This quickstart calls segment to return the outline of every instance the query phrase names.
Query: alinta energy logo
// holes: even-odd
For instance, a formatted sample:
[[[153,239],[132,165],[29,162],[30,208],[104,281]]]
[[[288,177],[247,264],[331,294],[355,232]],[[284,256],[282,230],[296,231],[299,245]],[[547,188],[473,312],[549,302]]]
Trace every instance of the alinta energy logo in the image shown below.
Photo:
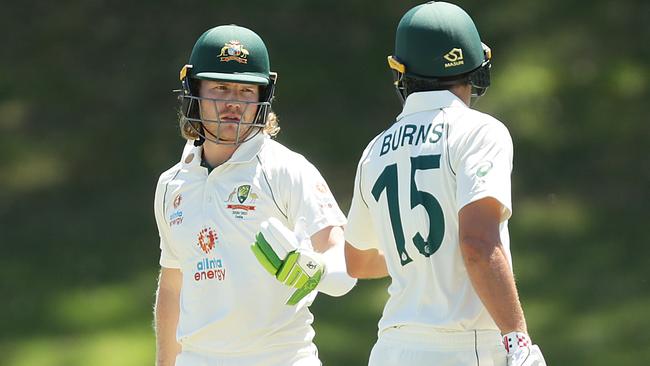
[[[218,56],[221,62],[235,61],[243,64],[247,64],[248,60],[249,51],[237,40],[232,40],[229,42],[225,43],[221,50],[220,54]]]
[[[198,262],[197,261],[196,269],[193,277],[197,282],[207,280],[225,281],[226,276],[226,268],[224,267],[222,259],[218,258],[204,258]]]
[[[442,57],[444,58],[444,59],[448,61],[448,62],[444,64],[444,68],[459,66],[464,64],[462,48],[454,48]]]
[[[251,184],[244,184],[236,187],[231,191],[227,199],[225,200],[226,204],[226,208],[230,210],[235,218],[243,219],[251,213],[249,212],[255,211],[256,207],[255,203],[259,199],[259,195],[253,191]]]
[[[170,227],[175,225],[179,225],[182,224],[183,220],[183,213],[182,211],[178,209],[181,204],[182,200],[182,196],[183,195],[179,194],[174,198],[173,203],[173,207],[175,211],[169,216],[169,223]]]
[[[205,254],[209,254],[216,246],[216,242],[218,238],[217,233],[213,229],[208,227],[201,230],[198,235],[198,240],[197,244]]]

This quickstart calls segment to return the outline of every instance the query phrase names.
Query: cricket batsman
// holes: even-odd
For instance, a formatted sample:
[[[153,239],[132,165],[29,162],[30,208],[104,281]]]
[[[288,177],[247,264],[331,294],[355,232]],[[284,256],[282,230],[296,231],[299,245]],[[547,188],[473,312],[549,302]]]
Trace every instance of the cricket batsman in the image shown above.
[[[391,126],[372,140],[363,153],[357,168],[353,197],[345,233],[348,271],[355,278],[391,277],[390,294],[379,323],[378,339],[370,355],[369,366],[464,366],[473,365],[544,366],[545,362],[540,350],[531,340],[513,276],[507,220],[512,216],[511,181],[513,146],[509,131],[499,120],[470,108],[472,98],[482,95],[490,84],[491,51],[481,40],[474,22],[464,10],[453,4],[432,1],[412,8],[403,16],[397,28],[394,54],[388,57],[389,66],[394,72],[396,89],[404,107]]]
[[[156,298],[155,315],[158,366],[321,366],[314,342],[313,316],[308,308],[319,291],[339,297],[351,289],[357,281],[347,275],[343,250],[344,242],[342,227],[346,221],[324,179],[315,167],[302,156],[271,139],[279,130],[277,118],[271,109],[277,77],[270,69],[269,55],[263,40],[250,29],[234,25],[225,25],[209,29],[200,36],[193,47],[188,64],[181,68],[180,127],[185,146],[178,162],[160,176],[155,193],[154,210],[160,238],[160,275]]]

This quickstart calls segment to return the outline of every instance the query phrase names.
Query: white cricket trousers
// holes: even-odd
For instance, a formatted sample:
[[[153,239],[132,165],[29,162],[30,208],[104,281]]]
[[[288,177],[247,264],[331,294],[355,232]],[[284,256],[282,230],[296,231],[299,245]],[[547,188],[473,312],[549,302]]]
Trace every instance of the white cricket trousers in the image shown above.
[[[282,349],[275,351],[265,351],[252,354],[224,354],[208,353],[189,349],[185,346],[176,359],[175,366],[321,366],[316,347],[313,344],[300,350]]]
[[[472,331],[464,332],[423,330],[422,328],[416,329],[409,327],[392,328],[382,331],[377,342],[371,351],[369,366],[502,366],[506,366],[506,352],[502,343],[500,333],[496,331]]]

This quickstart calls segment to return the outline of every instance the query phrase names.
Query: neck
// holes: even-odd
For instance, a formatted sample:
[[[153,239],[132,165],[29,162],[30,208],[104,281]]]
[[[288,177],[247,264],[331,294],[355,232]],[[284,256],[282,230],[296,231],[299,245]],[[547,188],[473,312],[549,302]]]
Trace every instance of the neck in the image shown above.
[[[203,145],[203,159],[213,168],[219,166],[231,158],[235,151],[238,147],[238,145],[231,145],[217,144],[209,140],[206,140]]]
[[[460,85],[455,85],[449,89],[449,91],[456,95],[459,99],[460,99],[468,106],[470,106],[471,100],[471,86],[468,84],[458,84]]]

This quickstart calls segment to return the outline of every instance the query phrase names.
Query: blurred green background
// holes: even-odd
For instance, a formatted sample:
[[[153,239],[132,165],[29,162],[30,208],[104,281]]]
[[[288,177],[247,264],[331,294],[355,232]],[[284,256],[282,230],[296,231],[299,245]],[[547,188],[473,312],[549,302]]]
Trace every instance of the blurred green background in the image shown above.
[[[158,239],[152,212],[153,189],[159,174],[177,161],[183,145],[176,128],[174,88],[178,88],[178,71],[187,59],[194,41],[204,30],[218,24],[235,23],[253,28],[265,39],[271,54],[272,69],[280,74],[275,105],[283,129],[278,140],[308,157],[324,174],[344,211],[348,211],[356,163],[367,141],[389,125],[400,110],[385,59],[392,52],[395,26],[403,13],[419,1],[352,1],[64,1],[15,1],[2,6],[0,21],[3,39],[0,56],[0,241],[0,364],[9,366],[152,365],[154,357],[152,310],[158,267]],[[650,363],[650,271],[649,258],[650,122],[650,2],[641,0],[621,1],[475,1],[458,1],[475,19],[483,39],[494,50],[493,85],[475,107],[500,119],[510,128],[516,146],[513,185],[514,215],[510,223],[515,271],[533,339],[542,346],[549,365],[634,365]],[[316,316],[317,342],[325,365],[366,365],[385,297],[386,281],[364,281],[350,294],[337,300],[321,294],[312,308]]]

